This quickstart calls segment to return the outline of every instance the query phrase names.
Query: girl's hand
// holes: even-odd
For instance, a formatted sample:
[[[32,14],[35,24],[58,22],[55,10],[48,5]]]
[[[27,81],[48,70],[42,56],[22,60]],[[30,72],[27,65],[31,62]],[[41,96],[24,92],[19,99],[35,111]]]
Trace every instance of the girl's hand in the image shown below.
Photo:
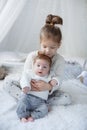
[[[26,95],[29,91],[30,90],[29,87],[24,87],[22,90]]]
[[[41,80],[37,81],[33,80],[31,80],[31,87],[32,85],[31,90],[34,91],[40,91],[51,90],[52,88],[52,86],[48,83],[45,82]]]

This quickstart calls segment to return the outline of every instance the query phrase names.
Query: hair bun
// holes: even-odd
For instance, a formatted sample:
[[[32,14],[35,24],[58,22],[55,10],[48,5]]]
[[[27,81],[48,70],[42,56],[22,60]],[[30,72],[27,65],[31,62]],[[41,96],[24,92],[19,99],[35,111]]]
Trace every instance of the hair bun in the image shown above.
[[[50,14],[49,14],[46,19],[46,24],[53,25],[57,24],[61,24],[62,26],[63,22],[63,21],[61,17],[59,16],[54,15]]]

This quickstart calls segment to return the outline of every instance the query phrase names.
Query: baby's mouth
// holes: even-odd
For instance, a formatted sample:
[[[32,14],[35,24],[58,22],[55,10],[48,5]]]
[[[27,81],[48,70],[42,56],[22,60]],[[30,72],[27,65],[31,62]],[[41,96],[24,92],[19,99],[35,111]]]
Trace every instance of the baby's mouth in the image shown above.
[[[37,72],[41,74],[43,73],[41,72]]]

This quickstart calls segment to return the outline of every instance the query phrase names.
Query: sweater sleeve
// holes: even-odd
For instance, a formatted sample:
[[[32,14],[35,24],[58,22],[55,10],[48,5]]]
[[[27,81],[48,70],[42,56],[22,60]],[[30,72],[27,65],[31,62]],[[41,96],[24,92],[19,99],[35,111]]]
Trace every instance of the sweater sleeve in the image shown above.
[[[55,74],[55,75],[54,79],[57,80],[58,84],[59,85],[54,86],[50,93],[50,94],[54,92],[56,89],[57,91],[62,82],[64,72],[65,62],[64,58],[58,54],[57,54],[55,58],[54,56],[53,63],[51,69]]]
[[[64,74],[65,62],[64,58],[62,56],[58,58],[60,59],[58,60],[56,60],[56,62],[53,67],[55,75],[55,77],[59,83],[59,85],[62,83],[63,75]]]
[[[34,52],[29,53],[29,55],[28,55],[24,65],[24,71],[26,72],[32,69],[32,65],[33,65],[34,58],[37,54],[37,51],[32,51]]]
[[[30,83],[31,79],[30,79],[29,75],[32,69],[33,62],[34,58],[37,54],[37,51],[32,51],[34,52],[29,53],[26,60],[24,65],[24,69],[21,77],[20,84],[23,89],[26,85],[28,88],[28,85],[31,89]]]

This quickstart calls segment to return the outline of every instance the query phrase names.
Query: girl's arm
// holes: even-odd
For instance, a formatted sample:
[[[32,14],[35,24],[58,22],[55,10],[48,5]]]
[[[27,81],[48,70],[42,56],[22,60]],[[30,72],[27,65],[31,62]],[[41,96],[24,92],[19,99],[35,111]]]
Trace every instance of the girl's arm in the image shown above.
[[[29,92],[31,89],[31,85],[30,84],[31,78],[30,73],[28,74],[25,72],[23,72],[20,80],[20,85],[22,89],[22,90],[25,94]]]
[[[55,78],[56,78],[58,82],[58,86],[52,87],[51,84],[47,83],[43,81],[36,81],[38,82],[34,81],[32,82],[31,80],[31,90],[34,91],[40,91],[51,90],[52,89],[51,93],[59,88],[60,83],[61,84],[63,72],[64,72],[64,64],[65,64],[64,60],[62,56],[58,55],[59,57],[56,58],[54,63],[52,67],[52,72],[53,70],[56,76]],[[36,55],[37,55],[37,51],[30,53],[27,58],[25,62],[24,69],[24,71],[28,71],[32,69],[33,60]]]
[[[20,82],[21,88],[23,88],[27,86],[28,87],[30,87],[30,82],[31,80],[26,72],[23,72],[21,77]]]
[[[52,88],[52,85],[49,83],[44,82],[46,81],[38,80],[40,81],[31,80],[31,86],[34,86],[30,89],[33,91],[43,91],[48,90],[49,92]]]
[[[54,79],[57,80],[58,84],[59,85],[54,86],[52,89],[51,93],[52,93],[56,90],[58,90],[62,82],[63,78],[65,65],[65,61],[63,57],[58,54],[56,58],[55,56],[54,63],[51,69],[55,74],[55,75]]]
[[[34,52],[29,53],[29,55],[28,55],[24,65],[24,71],[26,72],[32,69],[32,66],[34,58],[37,54],[37,51],[32,51]]]

